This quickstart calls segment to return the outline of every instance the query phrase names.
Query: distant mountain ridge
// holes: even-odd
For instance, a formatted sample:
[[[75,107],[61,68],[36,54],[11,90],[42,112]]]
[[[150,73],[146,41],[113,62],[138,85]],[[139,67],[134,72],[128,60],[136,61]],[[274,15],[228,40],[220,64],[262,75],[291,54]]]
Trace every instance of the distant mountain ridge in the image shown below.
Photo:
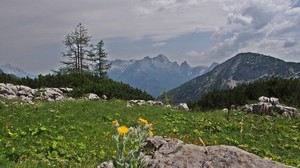
[[[186,62],[181,63],[180,65],[176,62],[171,62],[165,55],[161,54],[157,56],[152,58],[147,56],[140,60],[132,60],[128,61],[118,60],[111,61],[112,65],[111,69],[108,72],[108,76],[114,80],[115,80],[130,84],[132,86],[144,90],[150,94],[155,97],[159,96],[163,91],[167,91],[193,78],[205,73],[213,67],[202,66],[192,67]],[[218,64],[213,62],[212,66],[216,66]]]
[[[3,64],[5,65],[1,65],[0,68],[1,71],[6,74],[10,74],[16,76],[16,77],[25,78],[27,77],[32,78],[32,79],[37,77],[38,76],[28,73],[21,69],[16,67],[14,67],[10,64]]]
[[[211,91],[215,89],[226,89],[231,88],[235,86],[240,83],[251,82],[260,79],[275,76],[287,78],[300,78],[300,63],[288,62],[269,56],[264,55],[255,53],[240,53],[215,67],[213,70],[201,76],[195,78],[185,83],[180,86],[169,91],[168,94],[171,96],[174,103],[183,102],[195,101],[199,99],[201,95],[206,92]]]

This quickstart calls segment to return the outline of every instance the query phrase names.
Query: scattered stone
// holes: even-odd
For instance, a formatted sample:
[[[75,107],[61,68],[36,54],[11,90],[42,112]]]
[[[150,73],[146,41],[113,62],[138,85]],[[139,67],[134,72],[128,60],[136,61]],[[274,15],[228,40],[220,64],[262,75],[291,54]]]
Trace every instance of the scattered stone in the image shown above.
[[[99,100],[100,98],[97,94],[91,93],[88,94],[88,99],[91,100]]]
[[[107,96],[106,95],[102,95],[101,98],[101,99],[106,100],[107,100]]]
[[[177,107],[178,109],[182,109],[186,111],[189,111],[189,108],[187,104],[185,103],[180,103]]]
[[[228,110],[229,109],[225,108],[221,110],[224,112],[228,112]]]

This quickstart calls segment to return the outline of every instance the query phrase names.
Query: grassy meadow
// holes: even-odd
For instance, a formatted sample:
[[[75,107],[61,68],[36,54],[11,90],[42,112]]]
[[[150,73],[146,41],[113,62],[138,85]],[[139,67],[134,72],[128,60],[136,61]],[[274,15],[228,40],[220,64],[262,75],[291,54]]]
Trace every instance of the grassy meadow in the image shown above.
[[[186,143],[191,143],[201,145],[200,138],[204,141],[206,145],[232,145],[253,153],[265,158],[273,160],[297,167],[300,167],[300,119],[289,119],[278,116],[274,117],[253,115],[248,114],[238,111],[231,112],[229,117],[223,111],[211,111],[202,113],[188,112],[144,105],[145,106],[126,107],[126,102],[120,100],[100,101],[95,101],[81,100],[38,103],[34,105],[30,105],[15,101],[10,101],[2,100],[6,104],[0,103],[0,163],[1,167],[96,167],[100,163],[109,159],[116,154],[116,146],[112,137],[115,133],[115,129],[112,125],[112,121],[117,119],[120,125],[132,126],[136,126],[139,116],[154,124],[154,135],[167,136],[181,139]]]

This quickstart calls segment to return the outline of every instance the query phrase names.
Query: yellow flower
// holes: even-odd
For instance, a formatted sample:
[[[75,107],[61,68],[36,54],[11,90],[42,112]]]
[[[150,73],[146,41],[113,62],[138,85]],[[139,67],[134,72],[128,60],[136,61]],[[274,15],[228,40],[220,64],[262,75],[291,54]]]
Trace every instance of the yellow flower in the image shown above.
[[[138,121],[143,124],[148,124],[148,121],[142,118],[139,118]]]
[[[118,133],[122,135],[124,135],[128,133],[129,132],[129,128],[125,126],[121,126],[117,128]]]
[[[115,125],[119,122],[117,120],[113,120],[112,123],[114,125]]]
[[[148,133],[151,138],[153,135],[154,135],[152,131],[150,130]]]

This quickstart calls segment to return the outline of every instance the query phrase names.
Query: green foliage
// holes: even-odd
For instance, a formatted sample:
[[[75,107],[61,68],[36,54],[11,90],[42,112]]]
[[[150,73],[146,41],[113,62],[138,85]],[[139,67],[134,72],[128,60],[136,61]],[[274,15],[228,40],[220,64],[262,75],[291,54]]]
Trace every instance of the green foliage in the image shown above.
[[[106,59],[107,55],[104,49],[104,44],[103,39],[95,45],[90,44],[91,38],[88,34],[87,30],[80,22],[75,28],[74,32],[72,32],[66,36],[63,42],[65,46],[66,50],[63,54],[66,60],[60,62],[64,65],[56,72],[63,73],[77,73],[82,74],[87,72],[91,72],[98,75],[102,78],[107,77],[107,72],[111,66]]]
[[[67,51],[63,53],[63,57],[67,57],[68,61],[64,61],[60,62],[65,66],[61,68],[60,71],[67,72],[71,72],[82,73],[86,71],[88,71],[89,68],[87,62],[88,55],[90,54],[90,44],[91,36],[88,36],[88,33],[86,28],[80,23],[75,27],[75,28],[74,32],[72,32],[66,36],[63,42]]]
[[[94,73],[98,75],[100,76],[98,77],[104,78],[102,77],[107,77],[107,72],[111,67],[111,63],[108,63],[107,59],[106,61],[107,55],[107,54],[104,49],[104,43],[102,39],[101,41],[97,43],[95,47],[93,49],[93,54],[90,55],[90,59],[94,64],[95,62],[95,68]]]
[[[105,95],[109,98],[121,99],[125,100],[136,99],[140,99],[149,100],[154,98],[145,92],[135,88],[133,88],[129,85],[121,82],[116,82],[108,78],[102,78],[96,75],[88,73],[79,74],[77,73],[73,73],[63,74],[59,73],[55,75],[44,75],[46,76],[39,75],[37,79],[23,78],[16,78],[9,76],[5,74],[0,74],[0,82],[10,83],[15,84],[20,84],[28,86],[32,88],[53,87],[70,87],[74,89],[70,94],[71,97],[80,97],[88,93],[94,93],[98,95]]]
[[[116,143],[117,151],[117,156],[113,159],[113,163],[115,167],[126,168],[128,167],[133,168],[139,168],[146,167],[146,166],[142,157],[140,153],[145,142],[147,138],[147,137],[152,136],[152,124],[148,124],[148,121],[144,119],[140,118],[139,118],[138,122],[138,126],[129,128],[126,126],[120,126],[117,120],[111,121],[114,126],[116,130],[116,132],[113,138]]]
[[[207,93],[202,96],[199,101],[193,103],[189,103],[189,107],[191,107],[194,109],[199,109],[203,111],[214,109],[221,109],[226,107],[228,108],[232,105],[243,105],[249,102],[256,101],[260,96],[275,97],[279,98],[280,103],[297,107],[300,107],[300,79],[287,79],[276,77],[271,77],[273,78],[261,80],[246,84],[241,84],[232,89],[224,90],[216,90]]]
[[[189,113],[182,111],[161,108],[144,105],[130,108],[126,108],[126,102],[117,100],[104,102],[82,100],[59,102],[45,103],[41,103],[33,105],[28,105],[17,102],[3,100],[8,106],[1,107],[0,120],[0,167],[95,167],[104,161],[110,160],[117,157],[116,145],[112,139],[115,134],[115,130],[111,125],[113,120],[117,118],[119,122],[136,127],[138,127],[136,119],[141,117],[153,122],[155,135],[172,137],[181,139],[186,143],[192,143],[197,145],[201,145],[200,138],[204,141],[206,145],[233,145],[263,157],[269,158],[273,160],[297,167],[300,167],[299,155],[300,149],[300,119],[288,119],[281,117],[275,117],[252,115],[236,111],[231,113],[228,121],[226,113],[219,111],[215,111],[211,113]]]

